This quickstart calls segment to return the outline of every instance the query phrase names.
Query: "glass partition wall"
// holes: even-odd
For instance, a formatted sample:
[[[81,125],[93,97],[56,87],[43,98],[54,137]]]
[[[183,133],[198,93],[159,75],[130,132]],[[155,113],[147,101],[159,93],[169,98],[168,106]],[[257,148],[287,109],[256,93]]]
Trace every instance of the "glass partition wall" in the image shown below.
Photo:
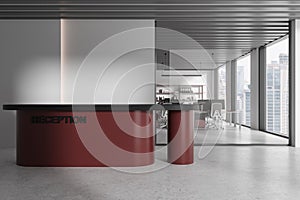
[[[266,118],[265,123],[266,131],[286,136],[288,136],[289,130],[289,75],[288,77],[289,58],[288,60],[289,55],[288,36],[276,42],[272,43],[266,47],[266,96]]]
[[[250,114],[251,108],[251,78],[250,74],[251,70],[251,65],[250,54],[247,55],[237,60],[237,66],[236,81],[237,87],[236,100],[236,110],[237,110],[241,111],[240,120],[241,124],[248,126],[250,126],[251,120],[251,112]]]
[[[180,70],[179,74],[185,74],[185,76],[180,78],[175,72],[163,70],[157,70],[156,75],[157,86],[156,93],[157,101],[165,103],[175,103],[177,98],[180,102],[198,103],[204,106],[202,111],[195,111],[194,132],[194,144],[212,146],[216,144],[224,145],[225,144],[230,144],[246,145],[251,144],[286,145],[289,141],[285,138],[262,132],[265,131],[288,136],[289,113],[288,54],[288,39],[282,39],[265,46],[266,56],[262,60],[267,61],[262,65],[265,69],[261,78],[258,73],[256,77],[265,79],[258,84],[265,83],[258,88],[265,88],[263,97],[265,106],[260,112],[260,116],[265,116],[265,127],[260,131],[254,130],[244,127],[240,128],[227,120],[223,122],[224,129],[218,129],[213,126],[214,120],[210,115],[210,108],[204,103],[208,100],[226,100],[226,91],[227,93],[227,104],[232,107],[231,100],[235,101],[235,108],[226,110],[225,105],[222,111],[227,114],[236,110],[241,111],[239,122],[243,125],[250,127],[251,123],[251,112],[251,94],[255,96],[256,95],[254,87],[256,83],[252,82],[253,88],[251,88],[251,55],[247,54],[232,63],[222,65],[217,69],[206,71],[201,71],[201,77],[197,72]],[[161,120],[156,125],[157,134],[156,139],[156,145],[167,145],[167,114],[161,116]],[[232,89],[234,83],[237,89]],[[235,69],[235,73],[231,73],[233,69]],[[234,90],[236,93],[229,93]],[[233,120],[237,115],[233,115]],[[218,84],[216,88],[214,84]],[[213,93],[213,98],[210,97]]]

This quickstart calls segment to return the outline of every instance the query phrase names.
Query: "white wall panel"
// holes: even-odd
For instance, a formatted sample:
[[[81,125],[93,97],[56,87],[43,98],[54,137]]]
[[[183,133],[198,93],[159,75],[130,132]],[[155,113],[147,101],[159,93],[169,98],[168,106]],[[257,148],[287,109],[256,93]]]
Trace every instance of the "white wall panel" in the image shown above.
[[[0,20],[0,47],[1,51],[0,58],[1,63],[0,84],[0,104],[9,103],[60,103],[60,20]],[[15,113],[12,111],[5,111],[0,113],[0,124],[1,128],[0,147],[11,147],[15,146]]]
[[[154,20],[62,20],[61,24],[62,34],[61,38],[62,44],[62,101],[66,103],[117,103],[155,103],[155,80],[154,49],[155,41]]]

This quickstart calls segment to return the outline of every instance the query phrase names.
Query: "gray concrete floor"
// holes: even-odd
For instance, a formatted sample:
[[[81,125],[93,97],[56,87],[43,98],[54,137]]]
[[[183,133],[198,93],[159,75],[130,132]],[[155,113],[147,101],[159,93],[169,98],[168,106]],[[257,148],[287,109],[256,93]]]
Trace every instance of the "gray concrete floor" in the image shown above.
[[[239,200],[278,199],[298,200],[300,196],[300,149],[282,146],[195,146],[195,164],[183,166],[168,165],[166,161],[166,146],[157,147],[155,164],[149,167],[125,168],[44,168],[21,167],[15,165],[15,149],[6,149],[0,150],[0,199],[6,200],[11,199],[28,199],[32,200],[39,199],[68,199],[116,200],[120,199],[129,200],[178,199],[182,200],[217,199]]]
[[[288,145],[288,139],[276,136],[263,132],[255,130],[252,130],[246,127],[241,127],[241,129],[233,127],[225,124],[224,129],[215,130],[217,129],[199,129],[195,130],[194,135],[194,143],[199,145],[228,144],[277,144]],[[157,129],[157,144],[167,144],[167,129]]]
[[[230,200],[235,199],[241,200],[268,199],[278,199],[298,200],[300,196],[300,150],[288,147],[272,147],[268,146],[264,147],[249,146],[245,147],[221,146],[217,146],[202,160],[198,159],[197,154],[200,147],[195,147],[195,163],[191,165],[183,166],[170,165],[162,169],[150,173],[138,174],[123,173],[120,169],[100,168],[27,168],[15,166],[14,149],[1,150],[0,171],[0,199],[24,199],[28,200],[43,199],[81,199],[106,200],[126,199],[130,200],[177,199],[189,199],[193,200],[206,199],[226,199]]]

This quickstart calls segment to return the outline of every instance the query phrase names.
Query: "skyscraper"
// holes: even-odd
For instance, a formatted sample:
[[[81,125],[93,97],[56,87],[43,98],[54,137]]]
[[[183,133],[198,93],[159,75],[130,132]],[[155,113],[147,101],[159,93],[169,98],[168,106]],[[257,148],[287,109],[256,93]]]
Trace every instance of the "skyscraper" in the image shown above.
[[[223,66],[221,66],[218,70],[218,98],[220,99],[224,99],[225,101],[226,97],[226,68],[224,64]]]
[[[251,106],[251,98],[250,81],[245,78],[245,74],[247,77],[247,74],[245,72],[245,67],[247,66],[238,66],[237,69],[237,94],[236,105],[236,109],[241,111],[241,120],[240,118],[241,123],[246,125],[250,126],[251,120],[251,116],[250,112]]]
[[[245,97],[244,106],[245,110],[244,117],[245,123],[246,125],[250,125],[251,123],[251,94],[250,85],[247,85],[244,89],[244,99]]]
[[[288,93],[288,56],[285,54],[279,54],[279,64],[276,60],[267,65],[267,78],[266,82],[267,114],[266,125],[267,130],[273,132],[277,133],[288,134],[288,98],[289,100]]]
[[[281,133],[286,134],[287,136],[289,129],[289,90],[288,85],[289,87],[288,78],[288,55],[284,54],[280,54],[279,57],[279,64],[281,71],[281,78],[280,76],[281,84],[281,128]]]
[[[244,66],[237,66],[237,94],[236,105],[236,109],[242,111],[242,119],[240,120],[243,125],[245,123],[244,118],[245,120],[244,115],[243,109],[244,107],[244,91],[243,93],[244,85]]]

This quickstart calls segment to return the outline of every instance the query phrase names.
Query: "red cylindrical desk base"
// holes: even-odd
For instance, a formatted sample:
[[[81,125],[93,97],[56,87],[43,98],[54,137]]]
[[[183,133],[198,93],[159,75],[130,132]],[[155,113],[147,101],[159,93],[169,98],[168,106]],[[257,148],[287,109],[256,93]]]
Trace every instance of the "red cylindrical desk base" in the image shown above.
[[[194,121],[193,116],[194,112],[190,110],[184,111],[175,111],[169,110],[168,117],[168,162],[174,164],[181,164],[183,165],[188,164],[192,164],[194,159],[193,150],[194,152],[193,141],[193,129]]]
[[[113,112],[98,111],[94,112],[90,111],[82,112],[41,110],[19,110],[17,113],[17,164],[23,166],[69,167],[83,167],[87,166],[92,167],[129,167],[150,165],[154,163],[154,150],[153,137],[152,114],[145,111]],[[73,115],[84,116],[85,120],[84,123],[70,123]],[[123,121],[123,128],[127,128],[127,132],[116,123],[115,118]],[[129,117],[133,121],[126,122]],[[96,127],[101,126],[101,131]],[[80,134],[78,130],[82,130]],[[92,140],[95,138],[100,140]]]

